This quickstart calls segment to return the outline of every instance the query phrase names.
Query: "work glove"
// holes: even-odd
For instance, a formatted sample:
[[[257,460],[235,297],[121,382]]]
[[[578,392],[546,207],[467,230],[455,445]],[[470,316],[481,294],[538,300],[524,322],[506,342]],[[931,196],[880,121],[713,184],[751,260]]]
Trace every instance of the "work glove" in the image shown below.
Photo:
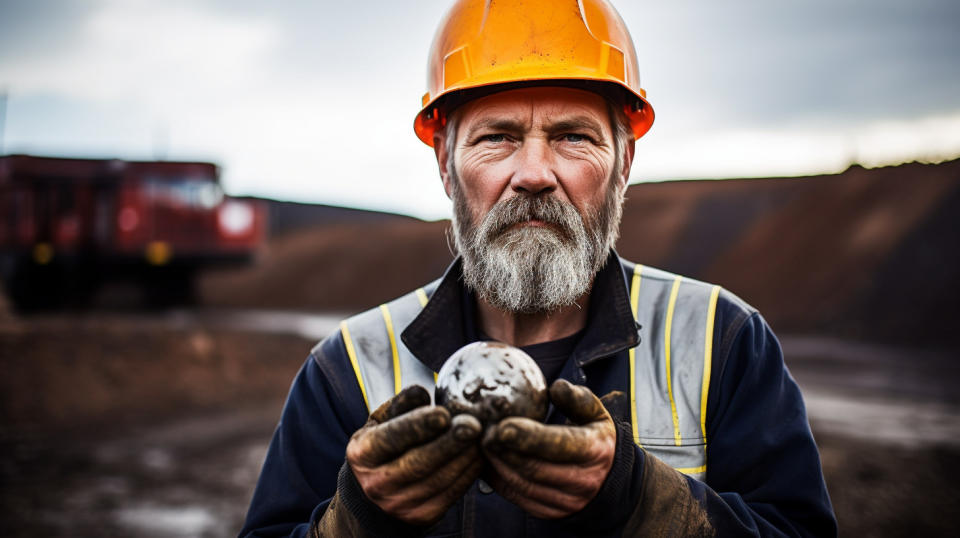
[[[357,481],[368,499],[389,515],[413,525],[428,525],[440,519],[452,504],[458,501],[478,477],[483,465],[478,442],[483,428],[475,417],[468,415],[451,416],[445,408],[430,404],[430,394],[422,386],[410,386],[376,409],[370,416],[366,424],[354,433],[346,447],[346,459]]]
[[[599,399],[587,387],[574,385],[560,378],[549,387],[549,397],[554,406],[569,419],[567,425],[548,425],[523,417],[509,417],[486,429],[482,443],[483,451],[490,464],[484,475],[487,482],[501,495],[535,517],[552,519],[564,517],[580,511],[597,495],[613,464],[617,439],[616,427],[610,414]]]

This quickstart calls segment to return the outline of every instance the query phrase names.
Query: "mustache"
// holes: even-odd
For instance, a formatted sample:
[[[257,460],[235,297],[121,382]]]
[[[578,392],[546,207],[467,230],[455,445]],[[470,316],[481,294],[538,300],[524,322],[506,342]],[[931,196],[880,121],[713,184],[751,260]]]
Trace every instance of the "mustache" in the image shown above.
[[[486,229],[484,235],[490,240],[505,233],[513,226],[532,220],[538,220],[550,226],[568,240],[574,240],[573,227],[580,223],[580,215],[571,203],[564,202],[552,195],[536,195],[518,194],[495,204],[488,213],[486,221],[482,227]]]

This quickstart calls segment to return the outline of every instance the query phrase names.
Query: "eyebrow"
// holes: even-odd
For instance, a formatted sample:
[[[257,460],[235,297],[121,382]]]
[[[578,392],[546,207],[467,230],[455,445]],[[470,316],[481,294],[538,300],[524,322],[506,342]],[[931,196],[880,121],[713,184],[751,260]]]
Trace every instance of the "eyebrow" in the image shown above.
[[[602,126],[595,120],[587,116],[575,116],[547,124],[544,129],[549,134],[554,134],[585,129],[591,132],[598,141],[604,139]],[[527,128],[524,123],[510,119],[494,118],[480,120],[471,126],[465,137],[466,140],[471,140],[478,131],[489,129],[495,131],[511,133],[521,133]]]
[[[500,132],[517,133],[522,132],[526,127],[520,122],[513,120],[497,118],[487,118],[479,121],[471,126],[465,136],[465,140],[471,140],[478,131],[487,129]]]

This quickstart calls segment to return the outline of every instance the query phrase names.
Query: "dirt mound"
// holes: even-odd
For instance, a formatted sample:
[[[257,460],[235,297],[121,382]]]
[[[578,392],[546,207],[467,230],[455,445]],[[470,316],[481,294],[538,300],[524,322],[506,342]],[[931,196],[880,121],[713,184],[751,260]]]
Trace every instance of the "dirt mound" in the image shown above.
[[[955,246],[960,240],[960,160],[936,165],[911,164],[870,170],[854,167],[839,175],[796,178],[682,182],[641,185],[631,188],[619,249],[624,256],[704,280],[722,284],[758,307],[777,329],[794,332],[817,332],[849,337],[914,342],[937,340],[937,344],[950,344],[942,327],[957,319],[946,298],[960,296],[960,257]]]
[[[136,316],[83,318],[69,317],[28,318],[0,324],[0,350],[6,375],[0,377],[0,416],[8,432],[52,431],[85,433],[101,429],[112,430],[129,424],[148,423],[196,412],[269,402],[276,406],[283,390],[306,358],[312,343],[299,337],[197,326],[179,327]]]
[[[913,164],[869,170],[855,166],[841,174],[815,177],[650,183],[629,187],[618,249],[627,258],[703,280],[720,283],[759,308],[778,331],[827,333],[846,337],[938,345],[954,345],[947,335],[957,318],[947,301],[960,295],[960,199],[960,160],[935,165]],[[207,275],[200,286],[205,302],[211,305],[347,311],[366,309],[437,277],[452,259],[445,234],[450,222],[424,222],[393,215],[377,220],[346,219],[332,223],[324,212],[325,225],[290,231],[272,241],[255,268]]]
[[[353,311],[377,305],[438,277],[453,258],[447,245],[445,232],[449,222],[426,222],[400,217],[380,222],[332,225],[290,232],[272,241],[263,253],[259,263],[254,268],[210,273],[201,278],[200,288],[204,303],[212,306],[334,311]]]

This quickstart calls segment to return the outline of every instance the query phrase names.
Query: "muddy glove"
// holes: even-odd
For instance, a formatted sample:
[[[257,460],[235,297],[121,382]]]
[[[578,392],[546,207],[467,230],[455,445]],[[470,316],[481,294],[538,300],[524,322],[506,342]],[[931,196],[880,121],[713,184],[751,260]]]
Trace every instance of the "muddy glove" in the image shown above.
[[[451,419],[449,412],[444,408],[430,405],[430,396],[422,386],[412,386],[404,390],[373,412],[365,425],[352,436],[346,448],[346,459],[365,495],[386,513],[407,523],[425,525],[439,520],[451,505],[461,498],[479,475],[483,463],[477,441],[482,431],[481,423],[470,415],[459,415]]]
[[[550,386],[549,395],[554,406],[571,420],[569,425],[546,425],[523,417],[510,417],[489,428],[483,438],[483,451],[491,465],[484,476],[497,492],[536,518],[559,518],[578,512],[596,496],[608,474],[614,460],[617,437],[614,422],[602,403],[587,387],[574,385],[560,378]]]

